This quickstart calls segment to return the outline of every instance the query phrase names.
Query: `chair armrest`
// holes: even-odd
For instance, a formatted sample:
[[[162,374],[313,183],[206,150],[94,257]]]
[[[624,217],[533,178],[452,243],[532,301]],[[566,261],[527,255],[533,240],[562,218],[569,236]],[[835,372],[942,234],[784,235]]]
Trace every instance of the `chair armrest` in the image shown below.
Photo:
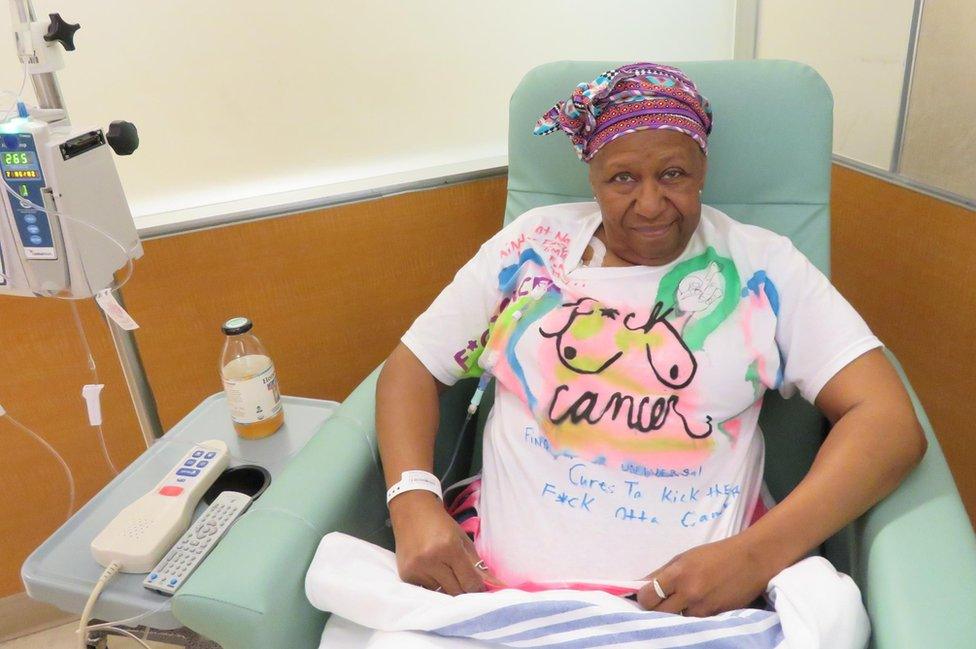
[[[929,444],[925,458],[899,488],[857,522],[860,541],[857,548],[856,579],[862,587],[873,626],[872,646],[882,649],[905,649],[921,647],[972,647],[976,606],[976,538],[943,454],[926,415],[897,360],[888,352],[889,356],[910,395]]]
[[[342,531],[391,548],[392,538],[386,525],[385,484],[379,467],[375,439],[375,385],[380,370],[375,370],[351,394],[221,542],[173,598],[173,613],[181,623],[228,649],[265,649],[272,646],[299,649],[318,647],[327,614],[312,607],[304,595],[304,576],[322,536],[330,531]]]

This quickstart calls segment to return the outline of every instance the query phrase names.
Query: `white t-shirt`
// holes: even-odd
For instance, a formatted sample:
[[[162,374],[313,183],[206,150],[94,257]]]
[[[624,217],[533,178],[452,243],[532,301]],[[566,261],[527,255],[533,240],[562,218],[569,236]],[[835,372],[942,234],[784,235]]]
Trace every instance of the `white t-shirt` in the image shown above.
[[[507,583],[637,580],[689,548],[731,536],[743,528],[755,505],[763,474],[763,442],[757,421],[765,389],[777,389],[787,398],[797,391],[811,403],[828,380],[853,359],[881,344],[853,308],[785,236],[739,222],[703,204],[700,224],[680,257],[666,266],[586,267],[579,262],[602,218],[596,203],[572,203],[531,209],[487,241],[401,339],[438,381],[448,385],[493,363],[497,395],[485,429],[477,549],[494,574]]]

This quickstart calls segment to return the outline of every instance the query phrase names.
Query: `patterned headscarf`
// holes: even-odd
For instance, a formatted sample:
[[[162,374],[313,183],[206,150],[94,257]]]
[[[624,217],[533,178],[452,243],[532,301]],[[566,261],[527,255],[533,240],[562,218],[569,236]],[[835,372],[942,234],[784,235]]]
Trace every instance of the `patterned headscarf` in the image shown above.
[[[539,119],[533,135],[546,135],[561,129],[567,133],[581,160],[588,162],[603,145],[622,135],[645,129],[668,129],[682,132],[693,138],[707,156],[707,138],[712,126],[712,115],[708,100],[699,93],[694,83],[680,69],[653,63],[634,63],[602,74],[591,82],[578,84],[569,100],[560,101]]]

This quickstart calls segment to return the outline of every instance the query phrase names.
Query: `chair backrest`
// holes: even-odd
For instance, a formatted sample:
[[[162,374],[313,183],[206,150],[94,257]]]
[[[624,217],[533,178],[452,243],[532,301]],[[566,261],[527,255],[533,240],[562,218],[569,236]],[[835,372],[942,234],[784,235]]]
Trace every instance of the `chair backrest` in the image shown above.
[[[816,266],[829,275],[829,202],[832,137],[832,96],[824,81],[811,67],[789,61],[761,60],[674,63],[691,77],[712,106],[714,122],[709,141],[709,161],[703,201],[742,221],[786,235]],[[528,72],[516,89],[510,102],[508,192],[505,224],[530,208],[548,204],[592,200],[585,164],[579,162],[567,138],[556,132],[543,138],[531,135],[536,119],[558,100],[567,98],[577,83],[595,78],[598,74],[623,64],[619,62],[565,62],[547,63]]]
[[[823,79],[810,67],[795,62],[766,60],[673,63],[691,77],[711,103],[715,123],[709,139],[709,165],[703,200],[740,221],[764,227],[788,237],[818,267],[829,276],[830,252],[829,198],[832,139],[832,97]],[[555,62],[530,70],[513,93],[510,106],[508,195],[505,224],[531,208],[547,204],[592,200],[585,165],[579,161],[567,138],[557,133],[542,138],[531,135],[536,119],[558,100],[568,97],[575,85],[624,62]],[[772,390],[766,394],[760,420],[766,441],[766,482],[777,501],[790,492],[807,472],[826,432],[826,422],[818,410],[797,396],[787,401]],[[823,552],[842,571],[849,566],[850,542],[846,533],[832,539]],[[479,469],[481,418],[471,470]],[[491,406],[488,398],[479,409],[483,416]]]

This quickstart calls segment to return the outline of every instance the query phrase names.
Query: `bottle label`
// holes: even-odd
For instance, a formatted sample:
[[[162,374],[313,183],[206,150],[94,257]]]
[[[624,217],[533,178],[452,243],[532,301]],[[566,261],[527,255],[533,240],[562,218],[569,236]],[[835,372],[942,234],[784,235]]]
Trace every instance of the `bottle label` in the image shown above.
[[[273,417],[281,410],[281,399],[274,365],[270,364],[264,371],[253,377],[241,380],[222,378],[225,391],[233,420],[238,423],[245,424],[255,423]]]

